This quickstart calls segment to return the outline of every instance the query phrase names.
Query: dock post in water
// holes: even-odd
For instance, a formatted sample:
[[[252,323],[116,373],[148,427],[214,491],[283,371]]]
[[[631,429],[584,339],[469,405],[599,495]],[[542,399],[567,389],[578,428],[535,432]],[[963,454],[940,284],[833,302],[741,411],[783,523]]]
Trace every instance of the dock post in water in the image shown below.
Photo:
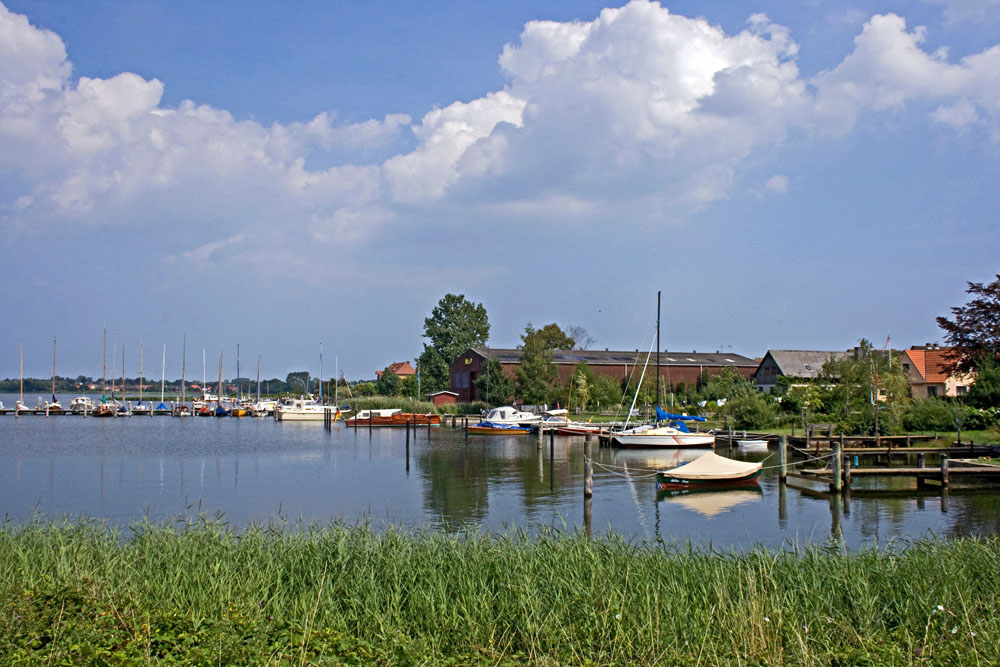
[[[584,450],[584,498],[591,498],[593,494],[593,463],[591,458],[592,452],[592,435],[589,433],[585,435]]]
[[[941,483],[943,487],[947,487],[950,485],[949,472],[949,460],[947,454],[943,454],[941,461]]]
[[[779,481],[782,485],[786,483],[787,471],[787,440],[785,435],[780,435],[779,440],[779,448],[778,452],[779,456]]]
[[[844,469],[843,473],[844,483],[844,489],[849,493],[851,483],[852,479],[852,475],[851,471],[852,467],[851,457],[847,456],[848,457],[844,457]]]
[[[843,485],[842,472],[842,468],[843,464],[841,443],[836,441],[832,443],[832,478],[830,488],[832,492],[841,493]]]
[[[917,468],[925,468],[925,452],[921,452],[917,454]],[[918,476],[916,481],[917,489],[921,489],[925,488],[925,478]]]

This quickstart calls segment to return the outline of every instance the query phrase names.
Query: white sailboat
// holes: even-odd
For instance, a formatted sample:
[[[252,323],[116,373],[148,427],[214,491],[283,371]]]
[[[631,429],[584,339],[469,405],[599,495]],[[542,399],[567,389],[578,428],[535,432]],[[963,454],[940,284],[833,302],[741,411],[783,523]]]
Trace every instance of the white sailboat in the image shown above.
[[[161,391],[160,402],[153,410],[153,414],[156,415],[168,416],[172,413],[170,407],[166,405],[164,396],[165,384],[165,344],[163,344],[161,367]]]
[[[23,341],[20,345],[20,352],[19,356],[20,360],[20,369],[19,374],[20,380],[19,399],[16,401],[14,411],[16,416],[17,416],[23,413],[33,413],[33,410],[27,407],[23,400]]]
[[[150,414],[150,406],[143,403],[143,396],[144,350],[144,345],[142,341],[140,341],[140,362],[139,385],[139,400],[138,404],[132,407],[132,414],[139,416],[146,416]]]
[[[55,379],[56,357],[56,339],[54,336],[53,341],[53,363],[51,385],[51,401],[47,401],[44,407],[47,414],[61,414],[65,411],[63,407],[56,398],[55,391]]]
[[[706,421],[701,417],[666,413],[659,407],[659,363],[660,333],[659,329],[660,294],[658,290],[657,299],[657,326],[655,343],[657,350],[656,365],[657,369],[656,410],[656,424],[628,427],[649,360],[648,354],[626,421],[624,429],[610,433],[610,441],[612,445],[629,448],[714,448],[715,435],[711,433],[692,433],[686,426],[687,421]],[[668,423],[660,425],[661,420]]]

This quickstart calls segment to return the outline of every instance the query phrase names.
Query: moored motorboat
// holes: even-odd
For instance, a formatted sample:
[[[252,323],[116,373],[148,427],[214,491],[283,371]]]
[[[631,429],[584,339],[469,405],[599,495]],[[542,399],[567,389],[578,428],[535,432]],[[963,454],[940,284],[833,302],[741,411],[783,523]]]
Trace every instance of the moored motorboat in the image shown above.
[[[494,424],[502,424],[520,426],[529,426],[540,421],[543,416],[530,412],[523,412],[518,410],[512,406],[502,406],[491,409],[482,419],[481,422],[488,422]]]
[[[487,434],[510,435],[525,435],[531,432],[531,426],[521,426],[517,424],[510,424],[487,421],[482,421],[474,425],[467,426],[467,432],[471,434]]]
[[[192,411],[191,407],[185,403],[180,403],[175,406],[174,413],[173,413],[175,417],[187,417],[192,416]]]
[[[310,395],[309,396],[289,399],[277,405],[275,409],[274,416],[277,421],[322,421],[325,415],[326,407],[320,404]]]
[[[93,400],[88,396],[80,396],[72,399],[69,405],[69,413],[80,415],[90,412],[94,407]]]
[[[764,462],[752,462],[738,461],[719,456],[712,452],[707,452],[694,460],[674,468],[656,473],[658,490],[679,489],[697,487],[701,488],[724,487],[746,484],[756,484]]]

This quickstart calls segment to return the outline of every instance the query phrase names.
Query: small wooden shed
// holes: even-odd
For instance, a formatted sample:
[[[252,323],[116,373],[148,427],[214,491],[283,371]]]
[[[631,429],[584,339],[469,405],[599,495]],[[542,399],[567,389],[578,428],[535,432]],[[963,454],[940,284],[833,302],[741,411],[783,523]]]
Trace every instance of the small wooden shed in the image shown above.
[[[426,395],[428,400],[435,406],[455,404],[457,403],[458,393],[445,390],[429,394]]]

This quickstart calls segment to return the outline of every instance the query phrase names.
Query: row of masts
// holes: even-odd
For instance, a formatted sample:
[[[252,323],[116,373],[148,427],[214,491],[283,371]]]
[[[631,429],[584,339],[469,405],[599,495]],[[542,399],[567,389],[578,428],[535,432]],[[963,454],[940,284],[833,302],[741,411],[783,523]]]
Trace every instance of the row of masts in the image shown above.
[[[107,330],[103,330],[102,363],[102,396],[108,394],[107,369],[107,352],[106,348]],[[183,339],[181,391],[182,395],[182,403],[186,401],[186,334]],[[139,400],[141,406],[143,398],[144,358],[144,343],[140,340]],[[56,338],[53,336],[53,356],[51,382],[51,398],[53,403],[57,402],[55,394],[56,362]],[[23,341],[19,347],[19,402],[23,407]],[[116,370],[114,364],[117,357],[117,335],[113,338],[111,399],[114,403]],[[165,397],[165,368],[166,346],[164,343],[162,352],[161,369],[161,390],[160,403],[163,404]],[[124,340],[122,346],[121,392],[123,400],[125,395],[125,366],[126,356]],[[219,402],[223,396],[222,387],[223,353],[220,349],[218,388]],[[257,374],[256,401],[260,401],[261,380],[260,378],[262,355],[258,355]],[[320,363],[321,369],[319,387],[321,403],[323,396],[323,358],[322,343],[320,343]],[[203,387],[207,387],[205,350],[203,347]],[[237,344],[237,378],[240,378],[240,365],[239,344]],[[242,399],[242,383],[238,385],[239,398]],[[339,360],[336,368],[339,372]],[[335,386],[335,398],[337,393]]]

